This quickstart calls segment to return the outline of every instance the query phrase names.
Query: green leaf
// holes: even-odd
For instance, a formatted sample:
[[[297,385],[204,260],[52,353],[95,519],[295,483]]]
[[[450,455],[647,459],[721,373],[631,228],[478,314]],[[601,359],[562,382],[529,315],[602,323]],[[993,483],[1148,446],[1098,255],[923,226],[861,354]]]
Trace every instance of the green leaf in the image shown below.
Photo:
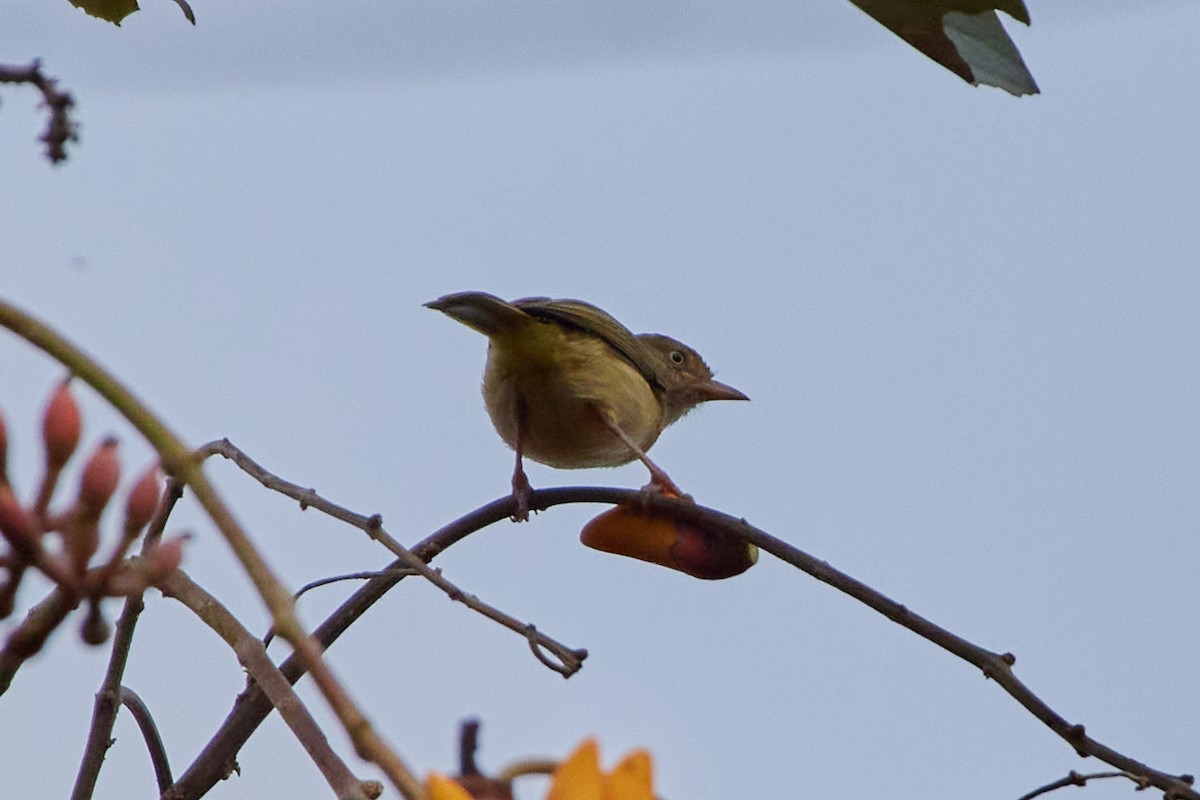
[[[1015,95],[1034,94],[1039,91],[1019,52],[1003,28],[996,11],[1002,11],[1021,22],[1030,24],[1029,14],[1022,0],[850,0],[858,7],[920,51],[973,85],[983,84],[997,86]]]
[[[119,26],[124,17],[140,9],[136,0],[69,0],[75,7],[83,9],[87,14],[112,23]]]
[[[1016,47],[1008,36],[994,10],[973,15],[950,12],[943,17],[945,32],[971,70],[976,82],[1001,88],[1014,95],[1037,94],[1039,90]]]

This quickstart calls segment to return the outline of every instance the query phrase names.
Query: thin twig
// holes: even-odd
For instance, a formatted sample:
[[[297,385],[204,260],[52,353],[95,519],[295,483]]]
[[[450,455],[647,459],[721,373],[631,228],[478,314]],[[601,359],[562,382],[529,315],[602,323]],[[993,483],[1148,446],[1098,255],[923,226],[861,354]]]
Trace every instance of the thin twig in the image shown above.
[[[363,530],[373,539],[379,542],[396,556],[401,557],[409,551],[383,529],[381,515],[363,515],[335,503],[319,495],[315,489],[304,487],[286,480],[264,468],[226,437],[208,443],[196,449],[196,458],[205,459],[213,455],[219,455],[231,461],[241,470],[267,488],[297,501],[302,511],[311,507],[329,516]]]
[[[92,797],[104,757],[112,742],[112,733],[118,710],[118,700],[137,622],[144,607],[143,593],[139,592],[126,598],[121,614],[117,621],[105,677],[95,697],[92,718],[87,741],[71,797],[74,800],[87,800]],[[169,478],[163,491],[158,508],[144,538],[141,552],[143,556],[160,540],[170,515],[182,494],[182,486],[175,478]]]
[[[315,580],[303,586],[293,594],[294,600],[299,600],[301,596],[311,590],[334,583],[352,580],[367,580],[377,577],[382,574],[391,574],[403,577],[412,576],[418,574],[415,570],[407,569],[395,569],[397,570],[367,571],[337,575]],[[270,630],[262,639],[264,647],[268,647],[275,637],[275,630]]]
[[[265,469],[227,439],[207,443],[196,451],[201,458],[216,454],[224,456],[265,487],[297,500],[302,510],[311,507],[363,530],[386,546],[397,558],[395,564],[419,574],[454,600],[520,635],[528,641],[535,657],[546,666],[567,678],[579,670],[587,650],[571,648],[538,631],[533,624],[525,623],[464,591],[444,577],[440,571],[429,568],[425,562],[393,538],[383,527],[381,517],[377,514],[368,516],[356,513],[324,498],[311,488],[305,488],[285,480]]]
[[[1146,783],[1164,791],[1167,800],[1200,800],[1190,775],[1177,776],[1153,769],[1086,736],[1082,725],[1070,725],[1015,677],[1011,668],[1014,658],[985,650],[919,616],[870,587],[823,562],[733,516],[689,502],[633,490],[598,487],[563,487],[533,491],[530,500],[531,511],[568,503],[639,504],[716,528],[753,544],[856,599],[926,639],[978,667],[1036,717],[1066,740],[1081,756],[1095,756],[1106,763],[1144,779]],[[270,710],[270,703],[252,691],[243,694],[217,733],[176,784],[187,789],[182,798],[198,798],[220,778],[221,765],[229,763]],[[475,531],[511,516],[517,508],[512,497],[505,497],[481,507],[441,529],[412,548],[415,555],[426,562]],[[314,631],[314,637],[327,647],[400,579],[387,576],[371,580],[353,595]],[[293,683],[304,674],[299,660],[292,656],[279,667],[286,678]]]
[[[1146,788],[1145,782],[1139,777],[1127,772],[1120,771],[1086,774],[1081,774],[1072,770],[1067,776],[1038,788],[1022,796],[1019,800],[1029,800],[1067,786],[1084,786],[1090,780],[1124,777],[1138,784],[1138,789]]]
[[[58,89],[56,80],[45,76],[41,70],[41,61],[36,59],[26,67],[0,65],[0,83],[27,83],[33,85],[41,92],[44,104],[50,111],[45,131],[39,138],[46,146],[46,155],[52,163],[58,163],[67,159],[66,148],[67,142],[74,142],[78,140],[77,127],[69,116],[75,101],[69,93]]]
[[[0,325],[7,328],[64,365],[76,376],[95,390],[154,447],[167,474],[178,478],[191,488],[196,499],[225,539],[271,613],[274,628],[286,639],[303,662],[326,700],[353,742],[359,756],[378,765],[407,800],[417,800],[425,795],[422,785],[390,746],[386,744],[321,658],[321,647],[304,630],[296,616],[290,595],[204,474],[192,452],[157,416],[114,377],[76,346],[48,326],[8,302],[0,300]]]
[[[181,570],[177,570],[159,586],[165,595],[178,601],[191,610],[227,643],[237,656],[238,660],[265,692],[340,800],[371,800],[363,781],[356,778],[344,762],[331,748],[324,734],[301,701],[270,659],[262,643],[240,624],[236,618],[218,601],[194,582]]]
[[[158,729],[147,706],[135,692],[127,687],[122,686],[119,692],[121,705],[127,708],[139,727],[151,759],[160,793],[164,791],[172,785],[173,781],[168,757]]]
[[[0,651],[0,697],[7,691],[17,671],[26,660],[41,650],[50,634],[54,632],[74,608],[78,606],[80,599],[76,594],[57,585],[45,599],[30,609],[25,618],[9,635]]]

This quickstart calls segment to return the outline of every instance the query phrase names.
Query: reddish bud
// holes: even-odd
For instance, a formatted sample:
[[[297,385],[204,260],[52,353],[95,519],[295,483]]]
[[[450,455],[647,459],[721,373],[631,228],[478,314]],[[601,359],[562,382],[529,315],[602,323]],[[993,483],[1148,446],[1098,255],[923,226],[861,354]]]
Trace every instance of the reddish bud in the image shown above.
[[[182,563],[184,545],[191,539],[191,534],[181,534],[161,541],[147,552],[144,557],[150,569],[150,575],[151,583],[157,583],[172,574]]]
[[[99,602],[91,602],[89,610],[81,627],[81,637],[85,643],[95,646],[106,643],[110,635],[110,626],[101,612]]]
[[[159,474],[157,464],[148,469],[131,489],[127,498],[126,509],[125,531],[128,537],[132,537],[149,523],[157,508],[160,492]]]
[[[117,486],[120,476],[120,465],[117,453],[117,440],[110,438],[104,441],[91,457],[84,469],[81,478],[79,498],[81,516],[86,520],[97,520]]]
[[[43,436],[46,453],[46,462],[50,471],[57,471],[65,465],[73,453],[79,441],[81,429],[81,419],[78,407],[70,392],[69,379],[60,384],[51,397],[45,409],[43,427]]]
[[[4,416],[0,415],[0,483],[7,483],[7,432],[3,417]]]
[[[0,586],[0,620],[7,619],[13,612],[15,605],[15,596],[25,571],[25,567],[9,566],[9,578]]]
[[[0,532],[10,543],[16,552],[28,561],[35,548],[40,535],[34,518],[20,503],[8,483],[1,483],[0,488]]]
[[[76,574],[82,579],[87,572],[92,557],[98,549],[100,538],[98,523],[94,520],[78,520],[60,530],[64,538],[65,549]]]

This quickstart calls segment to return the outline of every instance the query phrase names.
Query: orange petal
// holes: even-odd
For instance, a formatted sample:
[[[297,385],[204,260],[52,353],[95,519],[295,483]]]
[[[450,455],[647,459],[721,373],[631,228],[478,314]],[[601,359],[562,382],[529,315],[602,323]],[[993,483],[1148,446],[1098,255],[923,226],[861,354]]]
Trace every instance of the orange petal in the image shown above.
[[[592,548],[665,566],[702,579],[720,579],[732,577],[749,569],[757,561],[757,548],[717,528],[692,521],[673,519],[667,512],[622,505],[608,510],[587,523],[580,534],[581,542]]]
[[[594,739],[588,738],[566,759],[553,772],[551,787],[545,800],[605,800],[604,789],[604,779],[600,772],[598,746]]]
[[[436,773],[431,773],[426,780],[426,791],[431,800],[473,800],[469,792],[455,781],[443,775]]]
[[[580,538],[582,543],[597,550],[630,557],[674,568],[675,564],[670,551],[678,536],[671,519],[641,511],[631,506],[618,505],[601,514],[586,524],[581,533]]]
[[[652,774],[652,760],[648,751],[641,749],[631,752],[617,764],[605,780],[606,800],[654,800]]]

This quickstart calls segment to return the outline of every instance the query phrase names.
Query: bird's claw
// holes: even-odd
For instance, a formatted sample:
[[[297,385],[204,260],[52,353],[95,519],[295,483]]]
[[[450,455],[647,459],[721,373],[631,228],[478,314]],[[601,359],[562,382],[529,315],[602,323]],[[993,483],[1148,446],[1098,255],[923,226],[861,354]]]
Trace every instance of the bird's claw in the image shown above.
[[[520,522],[529,521],[530,499],[532,491],[532,486],[523,470],[518,469],[514,474],[512,480],[512,496],[516,505],[515,511],[510,518],[513,522]]]

